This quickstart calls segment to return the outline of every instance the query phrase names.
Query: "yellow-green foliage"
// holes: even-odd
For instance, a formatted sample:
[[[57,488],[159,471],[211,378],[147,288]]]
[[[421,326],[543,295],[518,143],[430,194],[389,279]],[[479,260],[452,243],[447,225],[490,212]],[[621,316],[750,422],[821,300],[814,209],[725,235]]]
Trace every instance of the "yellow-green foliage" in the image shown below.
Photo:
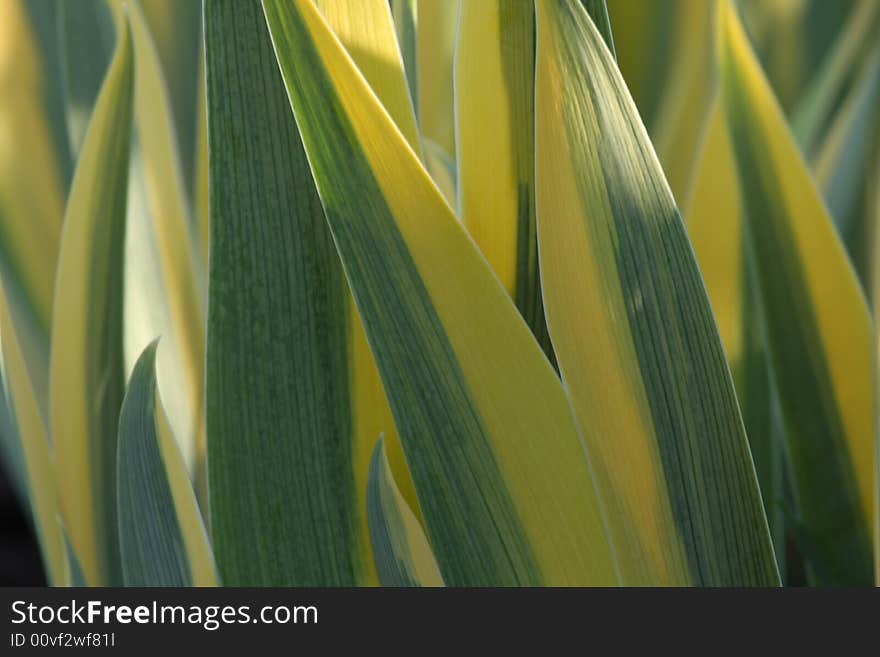
[[[3,392],[0,455],[36,528],[48,580],[55,585],[531,586],[612,585],[743,586],[873,584],[877,575],[876,311],[880,204],[880,0],[657,0],[1,0],[0,15],[0,322]]]

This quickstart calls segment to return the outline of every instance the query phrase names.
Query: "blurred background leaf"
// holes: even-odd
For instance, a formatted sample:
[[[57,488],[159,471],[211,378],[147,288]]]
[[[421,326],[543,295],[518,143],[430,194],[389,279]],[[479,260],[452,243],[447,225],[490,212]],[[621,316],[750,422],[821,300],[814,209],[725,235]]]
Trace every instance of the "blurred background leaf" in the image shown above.
[[[116,500],[116,453],[118,418],[125,384],[123,354],[123,289],[126,198],[134,96],[134,54],[127,22],[121,18],[121,36],[95,106],[80,152],[65,215],[58,265],[59,272],[53,311],[50,390],[50,428],[54,447],[62,516],[88,582],[93,585],[122,583],[119,553]]]

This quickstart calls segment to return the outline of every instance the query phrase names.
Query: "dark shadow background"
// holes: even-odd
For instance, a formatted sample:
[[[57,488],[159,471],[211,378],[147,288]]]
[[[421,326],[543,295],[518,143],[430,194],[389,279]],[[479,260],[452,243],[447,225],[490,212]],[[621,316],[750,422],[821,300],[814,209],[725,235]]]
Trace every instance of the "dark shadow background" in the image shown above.
[[[43,573],[39,549],[31,528],[14,493],[5,470],[0,465],[0,586],[45,586],[46,582]]]

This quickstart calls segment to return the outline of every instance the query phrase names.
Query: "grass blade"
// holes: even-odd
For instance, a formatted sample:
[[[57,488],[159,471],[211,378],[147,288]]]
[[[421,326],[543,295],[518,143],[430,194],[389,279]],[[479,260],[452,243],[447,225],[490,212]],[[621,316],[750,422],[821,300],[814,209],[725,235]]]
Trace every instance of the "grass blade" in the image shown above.
[[[814,582],[862,584],[872,581],[871,534],[874,501],[875,381],[875,336],[864,297],[850,263],[745,34],[733,5],[725,2],[718,21],[723,97],[745,203],[747,234],[753,248],[771,355],[785,421],[788,457],[800,513],[799,533],[810,542]]]
[[[124,582],[126,586],[210,586],[216,584],[213,557],[186,469],[160,400],[156,381],[156,354],[158,342],[152,342],[138,361],[131,376],[120,414],[117,477],[119,483],[118,496],[119,536]]]
[[[417,490],[421,509],[443,578],[449,585],[611,584],[617,581],[589,469],[558,379],[509,298],[395,126],[311,2],[286,3],[266,0],[263,4],[278,59],[324,208],[387,392]]]
[[[705,289],[679,214],[641,121],[614,61],[588,15],[576,1],[541,0],[537,3],[536,156],[538,238],[548,324],[560,367],[594,467],[623,581],[628,584],[773,585],[779,582],[761,500],[735,394]]]
[[[386,457],[384,443],[381,438],[377,443],[371,459],[367,492],[367,509],[372,547],[380,584],[384,586],[399,587],[443,586],[443,582],[435,559],[421,525],[402,496],[396,484]]]

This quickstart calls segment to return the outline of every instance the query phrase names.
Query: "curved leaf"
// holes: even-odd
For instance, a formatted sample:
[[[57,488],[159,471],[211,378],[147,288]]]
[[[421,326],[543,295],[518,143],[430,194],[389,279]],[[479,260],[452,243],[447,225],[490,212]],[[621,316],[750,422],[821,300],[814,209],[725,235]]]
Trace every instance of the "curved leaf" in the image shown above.
[[[23,462],[28,498],[48,580],[50,585],[59,586],[65,582],[65,545],[57,522],[58,508],[58,499],[48,437],[9,311],[4,291],[0,285],[0,340],[2,344],[2,368],[5,380],[6,395],[13,409]]]
[[[161,303],[166,304],[171,337],[167,359],[159,356],[163,383],[175,396],[184,398],[184,412],[190,416],[183,426],[189,432],[183,445],[193,445],[191,457],[199,464],[205,460],[204,404],[205,311],[203,274],[199,265],[175,134],[174,121],[159,58],[141,9],[137,2],[128,3],[137,68],[135,88],[135,118],[140,155],[142,159],[146,196],[162,286]],[[117,2],[117,10],[125,0],[110,0]],[[172,386],[171,378],[180,379]]]
[[[860,0],[851,12],[836,41],[793,110],[791,123],[794,135],[804,152],[811,154],[820,142],[832,117],[842,90],[855,71],[868,48],[876,42],[876,34],[880,24],[880,4],[874,0]]]
[[[415,152],[420,152],[419,133],[403,67],[403,60],[398,46],[388,0],[315,0],[316,5],[332,28],[367,81]]]
[[[694,191],[686,219],[686,225],[705,284],[733,378],[755,466],[780,572],[785,557],[784,494],[784,465],[778,399],[772,379],[764,322],[750,249],[743,233],[743,210],[735,158],[722,103],[716,94],[695,174]]]
[[[505,287],[548,356],[552,359],[552,351],[544,317],[538,268],[535,226],[534,153],[534,10],[532,4],[508,0],[487,0],[482,2],[467,2],[462,5],[456,48],[455,77],[459,216]]]
[[[443,582],[435,559],[421,525],[403,498],[395,482],[385,454],[384,442],[381,438],[375,446],[371,459],[367,492],[367,509],[372,547],[380,584],[393,587],[442,586]]]
[[[679,207],[683,209],[687,207],[694,189],[693,177],[715,90],[716,67],[713,51],[714,20],[717,0],[706,0],[696,3],[678,2],[673,20],[674,29],[668,73],[665,77],[665,89],[657,109],[657,114],[651,126],[651,137],[670,187]]]
[[[451,157],[456,152],[455,143],[453,64],[460,0],[417,0],[418,21],[416,25],[417,90],[418,121],[422,137],[435,143]]]
[[[397,39],[400,49],[406,75],[408,87],[415,111],[417,116],[418,86],[417,49],[417,34],[418,0],[391,0],[391,6]]]
[[[766,521],[736,397],[705,289],[679,214],[649,140],[613,58],[583,8],[575,0],[537,2],[536,167],[539,248],[548,324],[560,367],[596,476],[624,584],[772,585],[779,582]]]
[[[57,85],[57,52],[52,48],[57,7],[54,3],[35,3],[22,0],[8,0],[0,4],[0,196],[0,270],[9,309],[43,421],[48,418],[49,341],[53,292],[65,197],[70,173],[70,157]]]
[[[50,428],[56,451],[56,464],[62,516],[90,584],[115,584],[121,580],[116,519],[116,430],[124,386],[122,347],[122,288],[127,179],[134,83],[132,46],[128,28],[124,28],[87,131],[72,184],[64,221],[53,315],[50,390]]]
[[[745,205],[746,235],[753,249],[771,356],[785,423],[788,455],[802,526],[798,531],[811,543],[813,579],[821,583],[866,583],[872,581],[871,532],[874,499],[875,383],[875,338],[865,299],[845,252],[776,101],[756,59],[733,6],[727,1],[720,11],[718,27],[724,102]]]
[[[124,583],[129,586],[208,586],[217,584],[211,550],[186,469],[160,400],[156,381],[156,354],[158,341],[154,341],[144,352],[133,370],[120,413],[117,474],[118,490],[119,539]]]
[[[876,45],[864,62],[857,78],[831,123],[813,161],[814,174],[830,214],[842,238],[868,298],[872,297],[873,251],[873,232],[876,228],[867,206],[871,186],[876,184],[876,178],[872,178],[871,158],[880,145],[880,49]]]
[[[587,462],[558,379],[509,298],[411,150],[311,2],[266,0],[263,4],[282,72],[324,208],[387,392],[416,488],[428,535],[444,579],[449,585],[610,584],[617,580]]]
[[[388,2],[384,0],[319,0],[316,4],[381,103],[389,113],[413,150],[419,153],[422,147],[395,37]],[[368,532],[364,495],[367,485],[369,466],[376,435],[384,434],[392,470],[408,503],[419,513],[414,489],[405,461],[391,414],[368,343],[351,295],[347,294],[351,321],[347,322],[349,345],[349,368],[353,376],[350,389],[353,438],[353,468],[364,543]]]

